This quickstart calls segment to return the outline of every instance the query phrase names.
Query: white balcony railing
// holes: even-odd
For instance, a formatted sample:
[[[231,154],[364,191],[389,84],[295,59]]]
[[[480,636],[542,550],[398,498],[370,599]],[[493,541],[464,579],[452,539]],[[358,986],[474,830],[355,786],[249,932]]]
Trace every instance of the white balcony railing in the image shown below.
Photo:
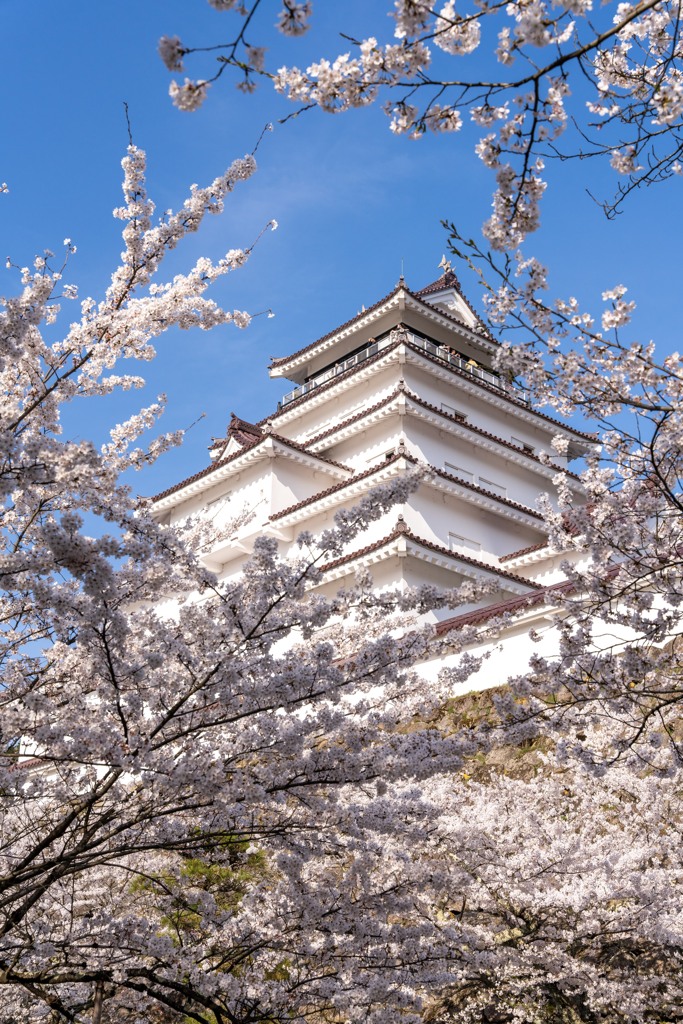
[[[480,366],[473,360],[467,360],[447,347],[404,330],[402,334],[404,339],[416,348],[435,356],[446,363],[522,402],[529,404],[528,392],[514,383],[506,381],[490,370]],[[392,331],[390,335],[371,343],[367,347],[344,360],[328,368],[283,396],[279,407],[284,407],[377,354],[395,342],[397,333]]]
[[[492,371],[480,366],[473,360],[466,360],[457,353],[450,350],[447,346],[439,345],[425,338],[409,334],[408,339],[416,347],[431,354],[473,377],[482,381],[526,404],[529,404],[528,392],[519,386],[502,378]]]

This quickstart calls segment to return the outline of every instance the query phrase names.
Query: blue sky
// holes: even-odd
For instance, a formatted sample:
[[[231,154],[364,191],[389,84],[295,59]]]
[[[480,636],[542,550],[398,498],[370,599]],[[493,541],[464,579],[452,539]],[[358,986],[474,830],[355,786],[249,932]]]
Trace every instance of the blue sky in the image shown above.
[[[230,308],[273,309],[275,318],[258,317],[249,329],[172,334],[160,342],[158,360],[139,369],[148,380],[146,392],[70,409],[66,426],[71,436],[104,436],[105,428],[163,391],[169,396],[166,429],[188,426],[205,412],[206,417],[188,433],[186,444],[131,481],[143,493],[154,493],[206,464],[209,437],[222,434],[233,410],[246,419],[259,419],[271,410],[288,385],[267,379],[267,359],[302,347],[393,289],[404,261],[407,284],[416,289],[434,279],[447,240],[440,219],[455,220],[463,234],[475,234],[489,213],[491,177],[471,151],[474,135],[431,137],[416,141],[393,136],[379,107],[336,117],[313,111],[276,128],[258,151],[259,172],[233,196],[221,218],[214,218],[173,255],[168,274],[188,266],[202,253],[216,257],[229,248],[248,245],[271,217],[279,221],[279,231],[265,235],[247,266],[217,288],[215,297]],[[128,139],[122,103],[128,102],[135,142],[149,153],[149,190],[160,210],[181,203],[189,183],[205,183],[253,146],[265,124],[293,110],[266,85],[246,97],[227,78],[215,85],[205,106],[194,115],[177,111],[167,98],[170,76],[155,53],[160,34],[177,35],[189,45],[230,40],[235,16],[214,12],[204,0],[123,0],[61,4],[0,0],[4,81],[1,178],[12,190],[0,199],[3,253],[22,266],[47,247],[59,252],[63,238],[70,237],[79,247],[68,278],[79,285],[80,296],[102,294],[119,257],[121,225],[110,216],[120,199],[120,164]],[[654,339],[662,353],[679,345],[681,178],[634,196],[622,216],[609,223],[585,190],[607,195],[612,176],[586,161],[552,166],[541,229],[529,249],[550,265],[556,294],[573,295],[599,311],[601,290],[623,282],[638,305],[632,333],[641,341]],[[365,36],[372,27],[385,34],[387,0],[316,1],[312,31],[300,40],[285,40],[272,30],[276,11],[267,11],[253,41],[271,47],[274,62],[304,65],[315,56],[334,55],[344,48],[339,31]],[[463,268],[459,272],[465,293],[481,309],[478,286]],[[15,291],[16,276],[4,270],[3,293]],[[202,65],[187,69],[200,78]]]

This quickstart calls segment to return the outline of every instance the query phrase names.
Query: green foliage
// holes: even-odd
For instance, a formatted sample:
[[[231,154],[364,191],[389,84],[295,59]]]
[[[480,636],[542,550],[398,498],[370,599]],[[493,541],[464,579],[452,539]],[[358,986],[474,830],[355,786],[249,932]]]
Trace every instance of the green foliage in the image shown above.
[[[140,875],[133,884],[132,891],[151,893],[158,902],[160,927],[179,945],[200,937],[204,931],[202,924],[203,917],[199,910],[207,895],[213,900],[217,911],[235,913],[251,885],[264,879],[268,873],[267,858],[262,851],[250,849],[248,843],[227,835],[217,848],[213,848],[214,859],[210,859],[210,855],[179,858],[175,871],[169,870],[150,875]]]

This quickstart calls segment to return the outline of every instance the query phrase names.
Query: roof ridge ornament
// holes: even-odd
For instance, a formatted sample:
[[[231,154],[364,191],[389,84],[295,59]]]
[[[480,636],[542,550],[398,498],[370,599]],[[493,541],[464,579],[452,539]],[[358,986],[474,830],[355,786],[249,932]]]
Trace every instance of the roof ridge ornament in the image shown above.
[[[397,523],[395,529],[395,533],[400,534],[406,534],[410,532],[407,524],[406,523],[402,514],[399,514],[397,518]]]

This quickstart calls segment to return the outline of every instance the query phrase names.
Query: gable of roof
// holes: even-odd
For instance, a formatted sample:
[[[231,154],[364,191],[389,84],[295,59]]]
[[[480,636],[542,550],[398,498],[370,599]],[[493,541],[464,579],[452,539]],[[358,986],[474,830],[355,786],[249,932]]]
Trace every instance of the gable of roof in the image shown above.
[[[211,458],[218,459],[222,457],[231,441],[243,448],[252,444],[262,436],[261,428],[239,417],[233,412],[224,438],[212,438],[212,442],[209,446],[209,451],[215,453]]]
[[[488,336],[492,338],[491,332],[482,318],[463,291],[459,281],[453,270],[449,268],[436,280],[425,286],[413,294],[420,298],[453,288],[457,291],[460,297],[475,318],[481,330]]]
[[[277,442],[282,446],[320,461],[324,465],[350,473],[352,472],[350,468],[336,461],[308,450],[302,445],[272,431],[263,433],[251,443],[246,445],[240,450],[224,458],[217,460],[200,471],[148,499],[154,504],[215,473],[219,470],[228,466],[246,454],[270,440]]]

